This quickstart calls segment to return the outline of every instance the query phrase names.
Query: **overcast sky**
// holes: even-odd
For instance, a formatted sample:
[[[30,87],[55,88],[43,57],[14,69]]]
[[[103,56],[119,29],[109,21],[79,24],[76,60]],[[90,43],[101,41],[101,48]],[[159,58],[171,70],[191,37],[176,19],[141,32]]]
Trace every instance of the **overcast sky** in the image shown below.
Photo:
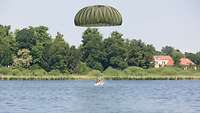
[[[75,14],[82,8],[86,6],[100,4],[109,5],[114,7],[120,11],[123,17],[123,25],[118,27],[103,27],[98,30],[103,34],[104,38],[108,37],[112,31],[118,31],[123,34],[124,34],[124,38],[134,39],[141,39],[147,43],[152,44],[159,50],[165,45],[169,45],[181,50],[183,52],[187,51],[191,52],[195,52],[200,51],[200,0],[0,0],[0,24],[5,25],[11,25],[12,29],[28,27],[29,26],[35,26],[44,25],[49,27],[49,31],[52,36],[55,36],[56,32],[58,31],[64,34],[66,40],[70,45],[74,45],[78,46],[81,44],[81,40],[82,32],[87,28],[76,27],[73,22]]]

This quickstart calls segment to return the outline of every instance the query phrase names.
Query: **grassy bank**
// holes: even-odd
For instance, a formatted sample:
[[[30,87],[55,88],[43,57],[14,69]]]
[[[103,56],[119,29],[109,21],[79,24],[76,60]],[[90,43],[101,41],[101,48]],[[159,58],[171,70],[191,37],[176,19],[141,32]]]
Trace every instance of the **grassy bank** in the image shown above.
[[[0,80],[95,80],[96,78],[97,77],[93,77],[85,75],[83,76],[84,75],[79,76],[75,75],[65,76],[38,76],[40,77],[36,76],[14,76],[6,75],[4,76],[0,76]],[[105,76],[104,79],[107,80],[200,80],[200,76],[181,76],[183,75],[179,76],[163,76],[159,75],[161,76],[116,76],[118,77],[114,76]]]
[[[180,68],[174,67],[163,68],[155,69],[154,68],[150,69],[144,69],[137,67],[129,67],[126,69],[122,70],[118,70],[111,68],[110,67],[103,72],[102,73],[96,70],[88,70],[88,72],[84,72],[84,74],[76,74],[62,73],[58,71],[55,70],[50,72],[46,72],[46,71],[42,69],[38,69],[30,70],[32,69],[14,68],[9,68],[1,67],[0,70],[0,80],[95,80],[98,76],[102,76],[106,80],[200,80],[200,70],[184,70]]]

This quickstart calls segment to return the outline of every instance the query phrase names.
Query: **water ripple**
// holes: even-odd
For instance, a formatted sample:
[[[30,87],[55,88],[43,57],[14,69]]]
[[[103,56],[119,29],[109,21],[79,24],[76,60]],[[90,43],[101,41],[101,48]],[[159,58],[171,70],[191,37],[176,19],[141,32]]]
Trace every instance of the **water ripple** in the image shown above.
[[[0,113],[200,113],[200,81],[127,81],[106,81],[105,87],[94,87],[94,81],[0,81]]]

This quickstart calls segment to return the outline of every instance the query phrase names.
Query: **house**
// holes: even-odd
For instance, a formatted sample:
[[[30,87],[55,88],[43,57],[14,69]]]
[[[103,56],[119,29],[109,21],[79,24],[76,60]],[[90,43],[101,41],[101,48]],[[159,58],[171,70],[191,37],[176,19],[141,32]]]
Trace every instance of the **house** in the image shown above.
[[[155,66],[154,67],[156,68],[168,66],[173,66],[174,64],[174,62],[171,56],[159,55],[160,56],[155,56],[153,57],[154,59]]]
[[[182,68],[183,67],[184,70],[186,70],[191,67],[195,69],[196,71],[196,64],[191,61],[190,59],[186,58],[181,58],[179,64]]]

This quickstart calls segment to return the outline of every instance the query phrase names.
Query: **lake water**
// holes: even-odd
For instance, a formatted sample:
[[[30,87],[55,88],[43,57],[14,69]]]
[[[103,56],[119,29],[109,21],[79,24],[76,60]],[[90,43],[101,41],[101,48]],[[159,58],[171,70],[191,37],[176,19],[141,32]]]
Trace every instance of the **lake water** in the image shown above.
[[[104,87],[94,87],[94,81],[0,81],[0,113],[200,113],[200,81],[125,81],[106,81]]]

